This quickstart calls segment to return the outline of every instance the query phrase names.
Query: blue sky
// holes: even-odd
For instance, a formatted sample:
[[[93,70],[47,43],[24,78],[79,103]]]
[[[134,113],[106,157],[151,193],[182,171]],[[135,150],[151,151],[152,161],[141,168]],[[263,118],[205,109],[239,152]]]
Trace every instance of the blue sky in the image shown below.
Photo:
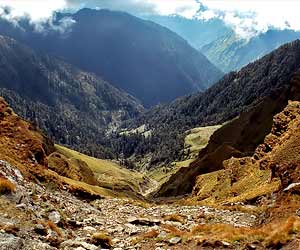
[[[5,14],[7,19],[15,19],[26,14],[35,22],[49,18],[54,11],[70,10],[75,11],[83,7],[98,8],[106,8],[125,11],[136,15],[143,16],[152,14],[165,15],[177,14],[189,18],[196,18],[208,20],[212,18],[220,18],[237,32],[241,36],[245,37],[254,35],[265,31],[270,27],[281,29],[289,28],[296,30],[300,30],[300,19],[298,13],[300,9],[300,1],[296,0],[0,0],[0,6],[4,7],[8,6],[11,10],[9,15]],[[4,11],[0,9],[0,15],[3,15]]]

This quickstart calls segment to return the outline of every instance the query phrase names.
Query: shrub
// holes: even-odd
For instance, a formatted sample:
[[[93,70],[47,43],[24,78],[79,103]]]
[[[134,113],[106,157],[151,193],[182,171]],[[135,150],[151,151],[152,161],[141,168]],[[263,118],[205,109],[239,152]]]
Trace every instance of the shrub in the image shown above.
[[[110,249],[112,246],[112,239],[107,234],[103,233],[96,233],[92,235],[91,239],[91,243],[97,246],[101,246],[102,248],[106,248]]]
[[[16,191],[16,187],[14,183],[13,183],[7,179],[3,178],[0,178],[0,195],[13,193],[14,192]]]

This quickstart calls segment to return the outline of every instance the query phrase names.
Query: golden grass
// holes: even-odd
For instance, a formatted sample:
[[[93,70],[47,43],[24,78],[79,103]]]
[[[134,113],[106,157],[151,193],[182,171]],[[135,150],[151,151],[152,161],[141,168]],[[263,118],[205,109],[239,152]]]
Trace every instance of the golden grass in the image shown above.
[[[295,217],[290,217],[287,219],[274,222],[268,224],[258,228],[247,228],[239,227],[239,228],[226,224],[205,224],[194,227],[190,233],[190,235],[196,236],[202,236],[202,240],[204,238],[212,240],[218,240],[227,241],[233,243],[237,242],[244,243],[260,242],[263,246],[267,248],[271,247],[275,247],[281,246],[289,242],[296,233],[300,232],[300,219]]]
[[[46,225],[54,232],[60,237],[62,238],[63,237],[63,233],[62,232],[55,223],[51,221],[47,221]]]
[[[269,180],[270,174],[270,170],[260,170],[258,166],[252,165],[253,166],[243,168],[243,166],[239,169],[234,171],[238,179],[233,184],[231,180],[233,174],[228,170],[222,170],[198,176],[194,192],[194,196],[190,200],[196,202],[194,203],[209,205],[211,206],[225,202],[246,202],[260,196],[267,195],[280,189],[280,180],[274,179],[271,183]]]
[[[224,125],[215,125],[217,126],[198,127],[190,130],[185,138],[185,145],[186,151],[189,151],[190,156],[194,159],[196,155],[197,156],[201,149],[205,148],[206,147],[208,143],[210,138],[214,132],[223,126]]]
[[[170,221],[177,222],[183,223],[181,224],[185,223],[186,219],[185,217],[179,214],[169,214],[171,215],[166,215],[162,218],[166,221]]]
[[[13,183],[9,180],[4,178],[0,178],[0,195],[13,193],[14,192],[16,191],[16,187],[14,183]]]
[[[110,236],[109,236],[105,233],[96,233],[92,235],[91,239],[91,243],[97,246],[100,246],[104,248],[111,248],[112,244],[112,240]]]
[[[56,145],[55,147],[57,152],[63,155],[70,160],[74,159],[78,159],[84,161],[93,172],[96,177],[99,184],[103,188],[112,190],[112,192],[119,190],[131,188],[134,192],[140,192],[141,187],[145,182],[145,175],[141,173],[133,171],[128,170],[122,167],[116,163],[112,161],[97,159],[80,153],[62,146]]]
[[[151,230],[147,232],[142,236],[143,239],[147,239],[156,238],[159,234],[160,233],[156,230]]]

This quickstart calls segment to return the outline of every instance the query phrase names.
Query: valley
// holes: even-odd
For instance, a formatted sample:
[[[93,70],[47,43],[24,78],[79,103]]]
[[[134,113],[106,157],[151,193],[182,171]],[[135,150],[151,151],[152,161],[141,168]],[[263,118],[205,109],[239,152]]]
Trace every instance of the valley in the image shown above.
[[[139,1],[125,1],[116,8],[113,2],[99,2],[96,8],[93,1],[62,1],[60,7],[37,13],[30,7],[24,12],[15,10],[24,8],[16,2],[6,5],[0,1],[0,250],[197,250],[280,250],[300,250],[300,48],[299,31],[288,22],[281,26],[273,20],[273,25],[260,26],[259,13],[247,12],[244,16],[237,12],[211,8],[210,4],[192,0],[188,6],[182,1],[170,1],[163,8],[158,2],[151,0],[146,4]],[[244,18],[239,29],[233,23]],[[171,5],[174,9],[172,14],[167,14]],[[30,6],[37,6],[36,0],[32,0]],[[44,16],[35,19],[32,14]]]

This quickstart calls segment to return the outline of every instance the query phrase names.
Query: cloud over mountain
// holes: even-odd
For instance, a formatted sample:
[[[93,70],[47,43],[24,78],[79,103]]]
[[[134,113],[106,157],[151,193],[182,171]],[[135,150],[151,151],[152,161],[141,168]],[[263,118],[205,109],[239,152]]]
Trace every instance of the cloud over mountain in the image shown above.
[[[266,31],[270,28],[300,30],[300,24],[298,16],[298,11],[300,8],[300,1],[292,0],[279,0],[275,1],[269,0],[244,0],[240,1],[230,0],[136,0],[42,0],[0,0],[0,15],[8,19],[15,20],[22,16],[30,17],[33,22],[49,19],[54,11],[68,11],[72,12],[84,7],[93,8],[104,8],[125,11],[138,16],[153,15],[180,15],[189,18],[196,18],[208,20],[214,18],[219,18],[234,29],[241,37],[247,38]]]

